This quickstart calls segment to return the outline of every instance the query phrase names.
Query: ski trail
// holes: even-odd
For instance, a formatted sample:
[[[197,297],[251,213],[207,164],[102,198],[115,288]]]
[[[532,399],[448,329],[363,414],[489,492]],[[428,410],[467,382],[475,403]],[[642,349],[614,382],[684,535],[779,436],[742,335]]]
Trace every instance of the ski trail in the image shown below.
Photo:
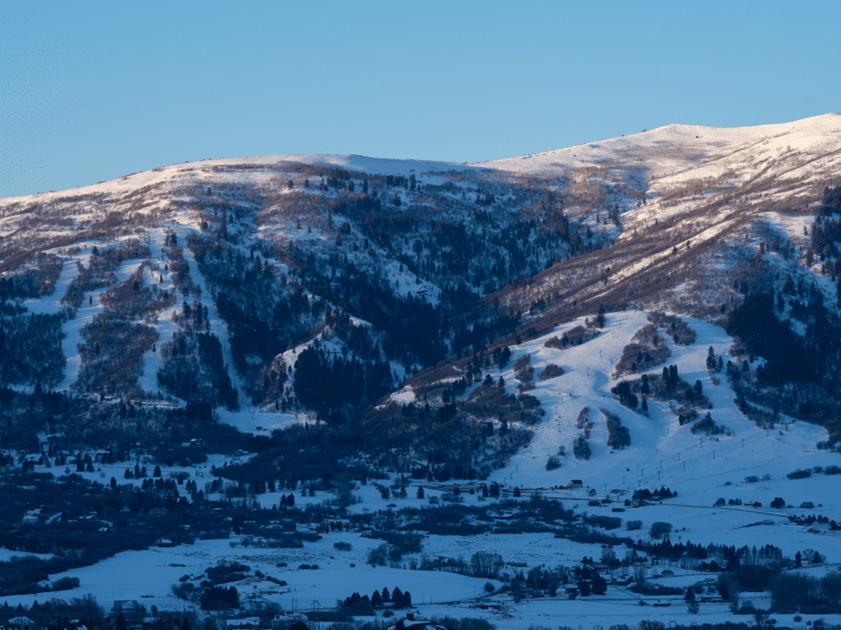
[[[168,395],[158,386],[157,373],[163,366],[163,358],[161,354],[161,349],[165,343],[171,340],[179,329],[173,318],[178,309],[177,300],[176,305],[161,311],[157,316],[157,322],[154,326],[158,332],[159,338],[155,347],[145,353],[143,359],[144,363],[143,372],[138,382],[140,387],[146,392],[156,395]],[[158,286],[159,291],[167,290],[174,293],[175,289],[170,271],[164,271],[164,262],[163,246],[166,236],[166,231],[162,228],[154,228],[150,233],[151,268],[146,271],[150,276],[148,283],[154,286]],[[163,278],[163,282],[158,284],[159,278]],[[153,268],[157,265],[158,269]]]

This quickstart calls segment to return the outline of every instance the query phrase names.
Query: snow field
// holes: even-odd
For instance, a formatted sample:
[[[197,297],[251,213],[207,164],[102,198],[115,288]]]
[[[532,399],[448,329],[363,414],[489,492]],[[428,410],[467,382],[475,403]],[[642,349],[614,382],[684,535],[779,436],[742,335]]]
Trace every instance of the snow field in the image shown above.
[[[171,594],[171,586],[187,573],[198,580],[205,569],[222,561],[246,563],[252,570],[287,582],[288,586],[279,586],[267,580],[253,577],[235,584],[242,600],[256,599],[278,603],[286,610],[334,607],[337,601],[357,592],[370,595],[375,590],[398,587],[412,594],[413,601],[444,602],[473,598],[474,593],[481,593],[487,580],[448,573],[374,567],[365,564],[368,550],[381,544],[381,540],[362,538],[358,533],[330,533],[315,543],[307,543],[304,549],[269,549],[241,546],[241,537],[232,536],[229,540],[196,541],[194,545],[123,552],[94,565],[51,576],[52,581],[67,576],[80,578],[80,587],[60,593],[63,598],[80,597],[89,593],[109,609],[115,600],[135,599],[148,607],[155,605],[162,609],[178,610],[190,605]],[[31,604],[39,595],[23,595],[1,598],[12,606],[18,603]],[[339,541],[351,543],[353,549],[348,552],[335,550],[332,544]],[[318,570],[298,569],[299,564],[318,564]],[[287,567],[277,567],[285,561]]]
[[[505,468],[494,472],[489,480],[524,488],[523,494],[543,487],[545,497],[577,498],[580,509],[588,499],[586,488],[594,489],[597,499],[608,497],[613,489],[625,491],[618,504],[585,509],[607,515],[636,489],[667,486],[680,496],[644,509],[628,509],[618,517],[643,520],[643,537],[653,521],[671,521],[679,532],[674,538],[701,543],[758,544],[756,532],[763,531],[763,543],[772,542],[789,555],[809,546],[827,553],[831,562],[841,548],[837,533],[826,531],[817,536],[787,522],[788,513],[804,513],[797,506],[808,499],[825,505],[805,512],[823,514],[837,521],[841,515],[841,506],[833,489],[838,483],[834,477],[820,474],[801,480],[788,480],[785,475],[795,469],[838,464],[837,454],[816,449],[816,443],[827,438],[824,428],[786,419],[772,431],[762,430],[735,408],[735,395],[723,373],[718,375],[719,385],[714,385],[705,364],[709,346],[727,362],[732,340],[721,328],[695,319],[685,318],[698,335],[692,346],[679,346],[665,338],[673,354],[663,365],[677,364],[680,377],[691,384],[699,379],[714,408],[709,411],[716,423],[734,430],[734,436],[691,435],[690,425],[681,426],[667,404],[649,400],[649,418],[621,406],[609,390],[622,379],[613,377],[614,366],[634,333],[648,323],[645,311],[608,314],[606,327],[598,337],[581,345],[561,350],[544,347],[547,339],[584,322],[575,320],[540,338],[513,348],[511,363],[501,374],[510,389],[515,385],[512,363],[528,352],[536,377],[549,362],[564,368],[563,376],[540,382],[529,393],[539,398],[546,413],[530,445],[516,454]],[[589,461],[577,460],[572,454],[572,441],[582,432],[574,426],[580,410],[588,406],[594,423],[590,443],[593,453]],[[618,415],[631,434],[631,447],[611,453],[607,445],[607,429],[601,407]],[[764,507],[712,508],[719,497],[761,502]],[[546,460],[562,446],[567,450],[559,470],[545,471]],[[567,485],[573,479],[584,480],[584,490],[556,491],[551,488]],[[776,510],[767,506],[779,495],[795,508]],[[777,524],[756,530],[739,528],[768,519]],[[747,484],[745,477],[770,475],[770,480]],[[649,373],[659,374],[663,366],[656,366]]]

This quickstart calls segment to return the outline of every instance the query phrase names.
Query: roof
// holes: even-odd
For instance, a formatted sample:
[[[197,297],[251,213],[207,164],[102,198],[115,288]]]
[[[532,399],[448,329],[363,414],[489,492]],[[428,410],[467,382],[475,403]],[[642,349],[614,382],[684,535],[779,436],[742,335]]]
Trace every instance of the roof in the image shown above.
[[[411,615],[386,628],[386,630],[402,630],[410,628],[412,630],[454,630],[448,627],[428,620],[419,620],[413,619],[414,615]]]

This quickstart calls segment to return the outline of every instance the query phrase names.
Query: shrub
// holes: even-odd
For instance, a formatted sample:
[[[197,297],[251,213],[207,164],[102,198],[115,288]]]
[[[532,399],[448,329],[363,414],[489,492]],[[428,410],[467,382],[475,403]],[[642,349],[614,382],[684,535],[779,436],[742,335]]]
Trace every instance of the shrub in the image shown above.
[[[657,334],[657,328],[649,324],[635,333],[633,341],[624,347],[623,352],[616,366],[617,374],[643,372],[663,362],[671,356],[671,352],[667,345],[663,343],[663,339]]]
[[[630,520],[626,522],[625,526],[628,531],[640,530],[642,526],[642,520]]]
[[[64,577],[57,580],[51,583],[51,591],[57,591],[68,590],[76,588],[80,585],[80,579],[77,577]]]
[[[781,508],[785,507],[786,503],[785,500],[780,497],[776,497],[769,505],[773,508]]]
[[[759,477],[755,475],[752,475],[745,477],[745,482],[748,483],[756,483],[760,481]]]
[[[840,467],[836,465],[831,465],[824,468],[824,474],[829,475],[834,475],[841,474],[841,467]]]
[[[350,543],[342,541],[338,541],[333,544],[333,548],[340,551],[351,551],[352,547]]]
[[[620,527],[622,523],[622,519],[618,517],[614,517],[598,515],[590,515],[585,518],[587,523],[607,530],[616,529]]]
[[[638,399],[636,395],[632,393],[630,383],[626,381],[623,381],[611,389],[611,393],[617,396],[622,404],[632,409],[636,409],[638,403]]]
[[[631,442],[630,433],[627,427],[623,426],[620,419],[617,415],[602,408],[602,412],[607,419],[608,437],[607,443],[609,447],[618,450],[624,449],[626,446],[630,446]]]
[[[239,598],[237,589],[232,586],[227,588],[220,586],[213,586],[205,590],[200,597],[200,605],[202,610],[224,610],[230,608],[239,608]]]
[[[575,438],[573,445],[573,454],[578,459],[588,460],[592,453],[588,442],[583,435]]]
[[[386,566],[387,564],[389,553],[389,546],[386,542],[377,547],[369,550],[367,558],[367,562],[373,566],[375,565]],[[432,497],[430,499],[431,502]]]
[[[812,472],[808,469],[798,469],[787,474],[788,479],[802,479],[811,477]]]
[[[728,428],[716,424],[712,418],[710,413],[707,413],[705,417],[700,421],[693,424],[690,430],[692,434],[703,433],[709,435],[718,435],[726,432]]]
[[[648,315],[648,321],[658,327],[665,327],[665,333],[672,337],[675,343],[681,345],[692,345],[695,341],[697,336],[695,330],[690,327],[687,323],[678,317],[658,312],[653,312]]]
[[[442,617],[433,617],[432,620],[438,625],[459,630],[496,630],[497,626],[484,619],[480,618],[463,617],[460,619],[448,616]]]
[[[539,379],[543,381],[558,377],[564,374],[564,370],[559,366],[555,364],[548,364],[541,372]]]
[[[564,341],[556,336],[553,336],[545,342],[544,346],[547,348],[562,349],[569,345],[569,341],[565,336]]]
[[[671,533],[672,529],[672,524],[665,522],[656,522],[652,524],[649,533],[650,537],[655,539],[659,539]]]
[[[561,467],[561,461],[557,456],[553,455],[548,458],[545,467],[547,471],[555,470]]]

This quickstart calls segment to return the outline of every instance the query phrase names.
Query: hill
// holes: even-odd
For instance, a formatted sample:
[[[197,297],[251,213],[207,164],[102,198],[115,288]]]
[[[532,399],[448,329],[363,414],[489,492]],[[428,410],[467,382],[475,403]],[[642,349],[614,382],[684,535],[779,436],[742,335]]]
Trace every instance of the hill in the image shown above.
[[[49,576],[79,577],[68,571],[155,541],[238,536],[235,544],[281,544],[311,553],[339,576],[338,562],[304,523],[351,521],[365,553],[355,561],[490,577],[456,558],[424,559],[419,544],[446,551],[455,539],[477,553],[500,543],[476,537],[548,533],[557,543],[544,542],[552,559],[581,566],[523,575],[495,572],[514,599],[563,578],[590,584],[590,571],[620,570],[607,552],[601,569],[592,562],[604,546],[628,552],[622,569],[633,572],[643,553],[686,571],[721,573],[718,592],[739,603],[737,591],[774,583],[736,573],[738,562],[784,571],[800,557],[833,558],[839,518],[831,490],[841,432],[841,383],[839,114],[830,114],[792,123],[733,129],[676,125],[562,150],[491,162],[462,164],[320,155],[253,157],[172,165],[83,188],[0,200],[0,444],[15,508],[4,515],[5,547],[44,555],[8,563],[0,577],[3,593],[31,595]],[[262,570],[236,579],[272,602],[291,603]],[[155,595],[199,601],[201,575],[185,576],[183,587]],[[99,550],[76,529],[114,536]],[[307,570],[306,556],[283,552]],[[156,481],[144,475],[146,466],[160,470]],[[458,578],[459,593],[475,584]],[[762,541],[763,553],[743,549]]]

